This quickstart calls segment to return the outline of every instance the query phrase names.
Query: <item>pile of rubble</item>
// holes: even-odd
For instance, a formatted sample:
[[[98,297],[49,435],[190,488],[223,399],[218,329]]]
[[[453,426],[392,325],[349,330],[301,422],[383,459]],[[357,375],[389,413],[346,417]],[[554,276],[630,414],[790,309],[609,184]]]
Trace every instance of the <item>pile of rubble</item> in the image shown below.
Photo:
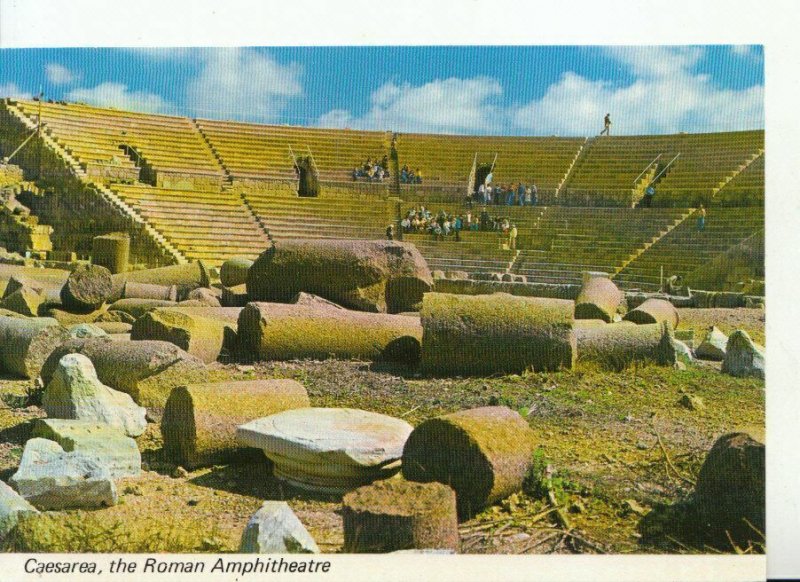
[[[518,413],[501,406],[472,409],[430,419],[415,428],[401,419],[362,410],[313,407],[303,384],[287,379],[211,382],[208,365],[216,361],[282,360],[332,357],[417,365],[426,374],[471,375],[571,369],[581,360],[618,370],[637,361],[672,367],[691,363],[695,357],[722,361],[722,372],[738,376],[764,376],[764,350],[740,330],[728,337],[713,327],[697,346],[677,332],[679,313],[669,301],[650,298],[628,312],[624,295],[607,276],[588,276],[576,301],[516,296],[505,293],[466,296],[432,292],[431,272],[412,244],[369,241],[289,241],[267,251],[255,261],[232,259],[215,272],[201,262],[114,274],[102,265],[82,265],[61,277],[35,278],[29,270],[8,279],[0,306],[0,372],[42,382],[45,419],[38,420],[9,486],[0,483],[0,539],[9,532],[20,516],[41,511],[109,506],[118,503],[117,479],[138,477],[143,469],[137,441],[150,422],[160,422],[165,457],[188,470],[234,461],[248,449],[261,449],[277,479],[309,492],[342,495],[346,551],[387,552],[414,548],[459,551],[458,522],[521,489],[537,445],[529,425]],[[267,501],[243,529],[242,552],[319,552],[318,546],[284,502]]]

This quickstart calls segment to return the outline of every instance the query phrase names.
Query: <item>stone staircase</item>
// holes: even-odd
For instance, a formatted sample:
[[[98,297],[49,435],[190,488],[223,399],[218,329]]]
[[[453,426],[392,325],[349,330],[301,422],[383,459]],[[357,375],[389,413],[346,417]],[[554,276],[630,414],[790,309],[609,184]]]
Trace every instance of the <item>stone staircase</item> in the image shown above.
[[[104,199],[114,210],[140,227],[145,234],[154,241],[178,264],[186,264],[188,260],[167,239],[163,234],[157,230],[112,191],[104,185],[91,180],[80,163],[45,131],[40,131],[39,137],[44,145],[64,162],[70,173],[88,188],[94,191]],[[37,129],[37,124],[15,106],[7,103],[7,110],[29,130]]]

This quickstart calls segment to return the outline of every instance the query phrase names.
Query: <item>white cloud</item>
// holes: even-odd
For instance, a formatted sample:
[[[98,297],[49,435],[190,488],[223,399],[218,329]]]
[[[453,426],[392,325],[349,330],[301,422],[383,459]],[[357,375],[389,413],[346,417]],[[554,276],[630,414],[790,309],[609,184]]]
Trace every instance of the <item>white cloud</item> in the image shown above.
[[[202,51],[203,67],[187,88],[187,105],[194,115],[201,117],[243,119],[267,121],[278,121],[290,99],[301,96],[303,92],[301,67],[294,63],[283,65],[265,53],[245,48],[221,48]]]
[[[50,63],[45,66],[45,73],[48,80],[52,83],[58,85],[70,84],[76,80],[78,76],[65,66],[55,63]]]
[[[0,85],[0,98],[4,97],[8,97],[20,99],[30,99],[32,96],[32,94],[21,89],[13,82],[8,82]]]
[[[608,49],[608,54],[622,65],[633,71],[637,78],[630,85],[620,86],[606,81],[591,80],[571,72],[566,73],[546,91],[543,97],[517,108],[512,114],[515,129],[537,134],[594,135],[601,131],[604,113],[611,113],[613,134],[629,134],[721,131],[763,127],[763,86],[759,85],[740,90],[719,88],[706,75],[696,72],[694,67],[702,55],[701,49],[660,47],[652,48],[625,47]]]
[[[125,84],[113,82],[104,82],[92,88],[76,88],[65,95],[67,100],[87,103],[92,105],[137,111],[154,113],[165,112],[173,107],[161,96],[152,92],[130,90]]]
[[[498,103],[503,93],[501,84],[495,79],[487,77],[477,77],[468,79],[452,78],[434,81],[416,86],[407,83],[399,84],[392,81],[385,83],[371,94],[370,108],[363,116],[354,116],[348,111],[338,109],[327,112],[318,119],[317,125],[331,127],[348,127],[356,129],[389,129],[400,131],[454,133],[477,132],[492,133],[502,127],[505,113]]]
[[[760,56],[756,45],[731,45],[731,52],[736,56],[753,60],[757,60]]]

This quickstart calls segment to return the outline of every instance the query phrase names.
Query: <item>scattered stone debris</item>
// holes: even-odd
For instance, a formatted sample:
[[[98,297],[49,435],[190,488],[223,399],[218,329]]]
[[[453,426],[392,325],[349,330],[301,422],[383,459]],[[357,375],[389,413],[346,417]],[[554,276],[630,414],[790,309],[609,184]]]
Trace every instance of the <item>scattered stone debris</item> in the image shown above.
[[[745,331],[737,330],[729,337],[725,358],[722,365],[722,372],[735,376],[744,377],[750,376],[765,379],[765,351],[763,347],[755,343]]]
[[[702,398],[696,395],[685,394],[679,399],[678,403],[685,408],[692,411],[702,411],[706,409],[705,403]]]
[[[720,330],[716,326],[712,326],[707,331],[703,339],[695,352],[697,357],[700,359],[716,361],[721,361],[725,359],[726,351],[729,338]]]
[[[320,548],[285,501],[265,501],[257,512],[251,517],[243,533],[239,550],[242,553],[320,553]]]

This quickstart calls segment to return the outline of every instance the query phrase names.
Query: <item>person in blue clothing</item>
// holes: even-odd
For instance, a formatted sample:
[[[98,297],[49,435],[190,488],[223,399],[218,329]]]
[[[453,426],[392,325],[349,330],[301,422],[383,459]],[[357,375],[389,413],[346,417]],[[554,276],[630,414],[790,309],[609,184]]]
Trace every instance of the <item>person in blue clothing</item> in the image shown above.
[[[506,199],[506,204],[507,206],[511,206],[514,204],[515,190],[513,183],[509,188],[507,192]]]
[[[524,206],[525,204],[526,188],[524,184],[520,182],[517,189],[517,201],[519,206]]]
[[[704,231],[705,227],[706,215],[706,210],[701,203],[698,210],[697,227],[699,231]]]

